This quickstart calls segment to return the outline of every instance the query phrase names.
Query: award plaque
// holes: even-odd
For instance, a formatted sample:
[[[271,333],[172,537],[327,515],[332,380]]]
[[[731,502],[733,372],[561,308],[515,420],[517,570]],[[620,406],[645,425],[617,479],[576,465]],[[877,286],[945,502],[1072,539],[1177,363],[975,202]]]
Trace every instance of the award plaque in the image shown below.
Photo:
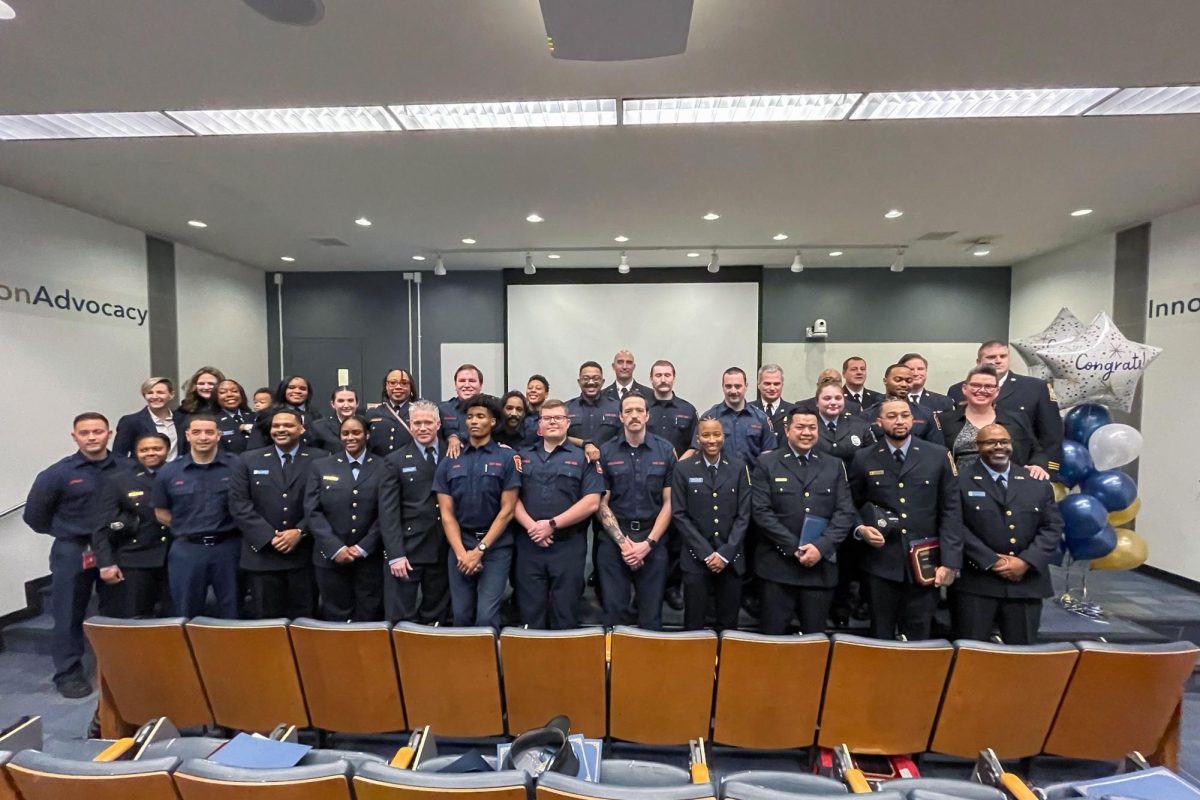
[[[919,585],[932,586],[935,582],[936,571],[940,564],[940,546],[938,538],[926,538],[914,541],[910,545],[910,564],[914,579]]]

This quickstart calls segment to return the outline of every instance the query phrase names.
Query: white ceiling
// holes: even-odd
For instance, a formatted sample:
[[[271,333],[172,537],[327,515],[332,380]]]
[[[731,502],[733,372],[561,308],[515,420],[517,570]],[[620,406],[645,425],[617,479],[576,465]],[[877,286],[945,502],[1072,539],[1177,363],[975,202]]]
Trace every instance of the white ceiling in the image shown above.
[[[633,266],[703,262],[682,256],[686,248],[774,245],[777,231],[804,245],[807,264],[860,266],[889,264],[891,250],[851,250],[838,260],[824,255],[831,245],[906,245],[929,231],[957,231],[948,242],[912,244],[909,265],[1006,264],[1200,201],[1200,117],[1153,117],[821,123],[258,137],[0,143],[0,183],[267,269],[412,269],[412,254],[463,248],[461,237],[475,237],[478,249],[516,249],[511,255],[446,255],[447,267],[522,265],[524,249],[614,247],[617,233],[631,237],[628,246],[664,246],[679,250],[629,253]],[[11,0],[18,18],[0,24],[0,114],[119,110],[280,107],[496,100],[1027,87],[1141,86],[1200,82],[1200,4],[1192,0],[906,0],[696,0],[688,48],[683,56],[626,63],[567,62],[550,57],[537,0],[326,0],[325,21],[309,29],[273,25],[234,0]],[[723,251],[721,263],[790,264],[792,251]],[[615,253],[565,253],[556,263],[535,252],[538,265],[616,265]],[[971,257],[965,241],[994,237],[991,256]],[[306,241],[313,236],[341,237],[349,248],[323,248]],[[892,206],[906,210],[899,221],[882,218]],[[536,226],[523,221],[532,210],[547,218]],[[710,208],[723,216],[712,224],[699,219]],[[189,218],[210,223],[202,232],[185,226]],[[1080,206],[1096,209],[1088,218],[1069,217]],[[361,214],[375,221],[369,229],[352,223]]]

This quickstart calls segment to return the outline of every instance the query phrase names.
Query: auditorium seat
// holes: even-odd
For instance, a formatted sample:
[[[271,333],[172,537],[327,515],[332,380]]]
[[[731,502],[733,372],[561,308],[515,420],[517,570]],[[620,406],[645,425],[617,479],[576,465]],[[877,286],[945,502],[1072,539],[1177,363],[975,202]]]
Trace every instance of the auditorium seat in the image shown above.
[[[143,758],[176,757],[182,762],[193,759],[207,759],[219,748],[227,743],[227,739],[211,737],[195,736],[197,737],[181,737],[156,741],[149,745]],[[325,764],[340,760],[346,761],[355,767],[367,761],[383,763],[387,760],[380,756],[364,752],[325,748],[314,748],[302,757],[296,766],[307,766]]]
[[[680,770],[683,775],[683,782],[678,784],[664,784],[634,785],[604,782],[605,773],[603,765],[601,771],[602,783],[594,783],[557,773],[541,774],[536,783],[536,800],[716,800],[712,785],[708,783],[695,784],[687,782],[687,773]]]
[[[499,636],[505,702],[509,733],[513,736],[543,725],[554,716],[564,714],[570,719],[572,731],[594,738],[606,736],[606,671],[605,632],[599,628],[554,631],[507,628]]]
[[[286,619],[248,620],[232,620],[198,617],[190,620],[185,627],[216,723],[235,730],[268,733],[280,722],[307,728],[309,722]],[[254,665],[244,669],[239,665]]]
[[[721,797],[733,800],[765,800],[778,797],[813,796],[826,797],[849,794],[847,787],[837,780],[808,773],[771,770],[751,770],[731,773],[721,780]]]
[[[393,659],[389,625],[384,622],[327,622],[302,618],[292,621],[289,631],[312,725],[320,729],[348,733],[378,733],[400,731],[407,726]]]
[[[24,800],[63,800],[79,798],[85,800],[178,800],[171,774],[179,764],[177,757],[137,761],[97,762],[62,758],[34,750],[24,750],[14,755],[5,768]]]
[[[417,770],[400,769],[383,764],[365,764],[356,771],[353,782],[356,800],[431,800],[469,797],[473,800],[526,800],[529,791],[530,779],[522,772],[514,770],[478,773],[445,773]]]
[[[1182,699],[1183,687],[1194,669],[1198,647],[1188,642],[1132,645],[1087,642],[1078,644],[1080,655],[1044,747],[1045,753],[1073,758],[1111,761],[1120,759],[1131,751],[1139,751],[1148,756],[1158,749],[1170,725],[1179,723],[1175,716]]]
[[[718,638],[713,631],[657,632],[618,625],[612,632],[611,645],[609,732],[612,738],[645,744],[684,744],[695,738],[708,739]]]
[[[179,727],[212,725],[214,721],[205,691],[184,627],[185,618],[123,619],[95,616],[85,621],[84,628],[96,656],[97,664],[121,719],[132,725],[139,725],[154,717],[167,716]]]
[[[495,631],[489,627],[435,627],[400,621],[392,631],[395,653],[395,666],[398,670],[408,716],[416,723],[430,726],[439,737],[470,738],[502,735],[505,731],[501,702]]]
[[[924,752],[928,744],[954,650],[952,644],[944,639],[909,642],[888,641],[843,634],[833,636],[818,742],[822,747],[833,748],[844,743],[855,753],[892,755]]]
[[[1015,646],[963,640],[955,643],[955,655],[929,750],[972,760],[983,750],[990,747],[999,759],[1026,758],[1040,753],[1079,654],[1078,648],[1068,643]]]
[[[775,749],[811,747],[815,738],[830,645],[824,633],[795,636],[773,636],[736,631],[721,634],[712,742],[744,748]]]
[[[174,773],[175,785],[182,800],[352,800],[349,780],[351,772],[351,765],[343,759],[323,764],[277,769],[257,769],[230,767],[201,759],[192,759],[184,762]]]
[[[995,800],[1008,800],[1007,795],[1000,789],[969,781],[941,778],[922,777],[885,781],[879,785],[880,792],[889,791],[897,792],[909,800]]]

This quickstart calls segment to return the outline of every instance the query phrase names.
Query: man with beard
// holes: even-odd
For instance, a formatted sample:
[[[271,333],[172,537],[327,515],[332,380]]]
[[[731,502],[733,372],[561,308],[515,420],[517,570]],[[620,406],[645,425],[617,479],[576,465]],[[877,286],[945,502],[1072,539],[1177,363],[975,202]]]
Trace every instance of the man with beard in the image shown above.
[[[533,445],[537,438],[536,432],[531,433],[527,423],[530,413],[530,409],[523,393],[513,390],[505,394],[501,400],[503,417],[492,433],[496,441],[517,450]]]
[[[912,369],[902,364],[893,364],[885,370],[884,382],[888,399],[896,399],[903,400],[909,404],[912,421],[912,435],[939,445],[945,444],[933,411],[916,403],[909,398],[909,391],[912,380]],[[876,438],[882,438],[882,432],[877,423],[880,414],[881,402],[865,408],[860,417],[873,426],[872,431]]]

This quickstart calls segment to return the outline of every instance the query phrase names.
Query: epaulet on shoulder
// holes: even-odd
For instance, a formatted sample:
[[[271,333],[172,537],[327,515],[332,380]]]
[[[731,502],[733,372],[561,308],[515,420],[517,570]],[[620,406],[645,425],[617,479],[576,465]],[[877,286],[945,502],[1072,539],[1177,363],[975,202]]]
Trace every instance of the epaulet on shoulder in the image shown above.
[[[947,449],[947,456],[950,467],[954,476],[957,477],[958,473],[957,466],[952,453]]]
[[[507,449],[511,450],[512,448],[508,445],[503,443],[497,442],[498,446],[502,449]]]
[[[848,480],[848,476],[846,468],[845,463],[842,459],[838,459],[839,464],[843,473],[843,478]]]

